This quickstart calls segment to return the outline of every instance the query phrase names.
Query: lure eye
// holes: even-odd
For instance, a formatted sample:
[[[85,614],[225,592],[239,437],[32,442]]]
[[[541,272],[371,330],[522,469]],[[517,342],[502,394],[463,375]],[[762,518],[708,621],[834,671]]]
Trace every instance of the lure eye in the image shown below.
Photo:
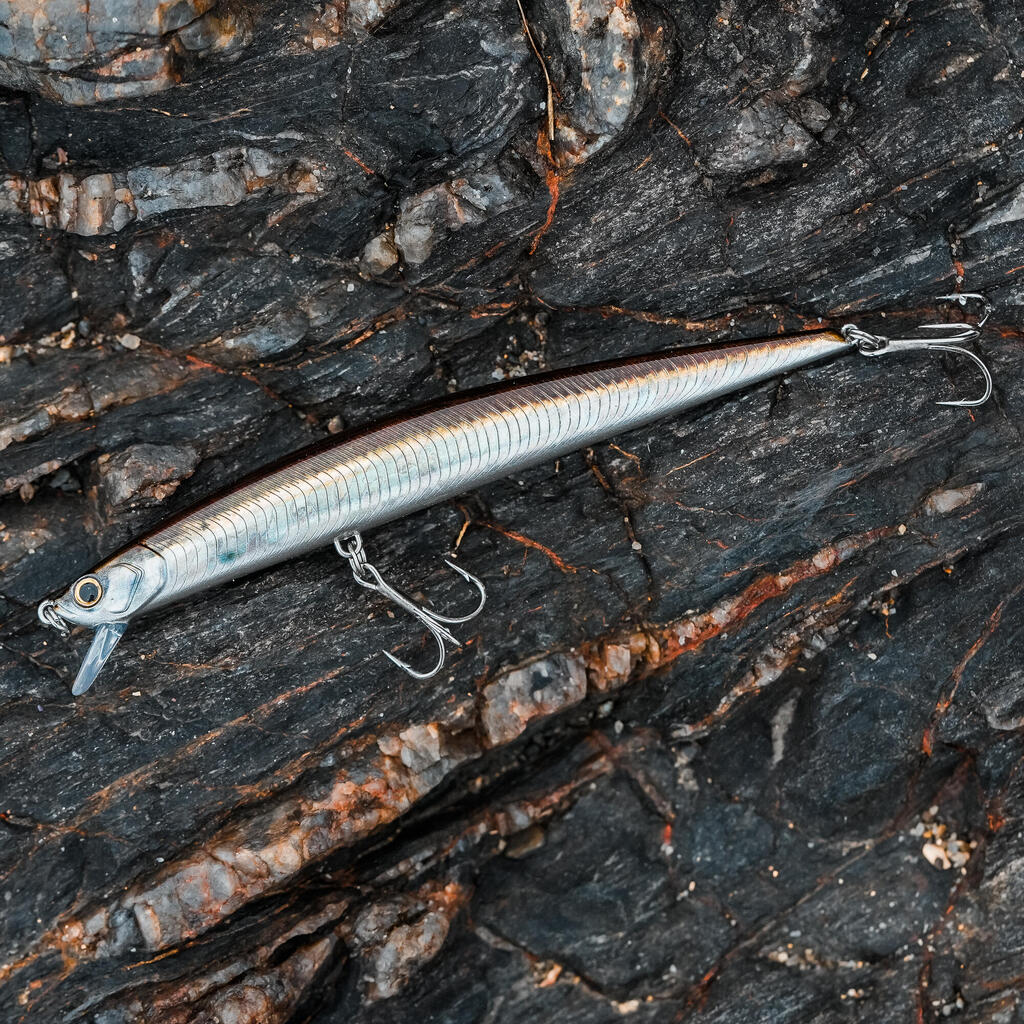
[[[100,600],[103,594],[103,587],[95,577],[89,576],[78,581],[75,585],[73,592],[74,601],[80,606],[87,608],[95,606]]]

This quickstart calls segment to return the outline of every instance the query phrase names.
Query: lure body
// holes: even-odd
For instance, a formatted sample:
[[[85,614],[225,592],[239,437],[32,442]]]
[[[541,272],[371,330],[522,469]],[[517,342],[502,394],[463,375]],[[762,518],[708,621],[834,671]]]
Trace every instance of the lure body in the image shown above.
[[[750,342],[690,349],[569,369],[449,398],[446,402],[333,441],[328,447],[306,453],[199,506],[139,540],[82,579],[56,601],[43,602],[38,613],[44,622],[66,632],[71,622],[98,630],[72,691],[79,694],[89,687],[133,616],[328,544],[337,538],[359,533],[497,479],[772,377],[850,350],[854,345],[837,332],[823,331]],[[357,582],[377,588],[356,572]],[[455,641],[442,627],[443,640]]]
[[[150,607],[163,605],[206,588],[329,544],[336,537],[368,530],[501,477],[553,459],[613,435],[848,349],[850,344],[831,331],[788,338],[595,366],[517,383],[477,396],[465,397],[342,440],[326,450],[299,459],[204,505],[140,541],[164,560],[166,580]]]

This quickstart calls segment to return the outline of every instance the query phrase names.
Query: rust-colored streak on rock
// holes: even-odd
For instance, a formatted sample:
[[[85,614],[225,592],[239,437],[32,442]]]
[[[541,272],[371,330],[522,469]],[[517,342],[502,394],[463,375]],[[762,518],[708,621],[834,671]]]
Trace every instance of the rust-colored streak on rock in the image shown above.
[[[196,355],[189,353],[184,358],[192,366],[208,371],[229,376],[238,376],[257,386],[270,398],[276,402],[286,405],[291,405],[251,372],[237,367],[230,370],[216,363],[203,359]],[[165,351],[158,346],[152,346],[160,351]]]
[[[604,640],[585,644],[581,652],[587,667],[589,684],[598,691],[612,690],[659,669],[688,653],[699,650],[711,640],[741,623],[767,601],[784,596],[800,583],[827,575],[848,559],[894,533],[894,528],[883,527],[841,540],[820,550],[810,558],[800,560],[781,572],[766,574],[756,579],[735,596],[722,600],[708,611],[615,640]],[[780,637],[756,661],[707,718],[688,727],[693,732],[702,731],[727,714],[739,700],[778,678],[798,657],[803,645],[798,630],[791,630]],[[811,617],[825,613],[833,618],[842,610],[845,587],[820,605],[807,609],[804,616]]]
[[[941,718],[950,710],[967,668],[971,662],[984,647],[1000,626],[1006,606],[1017,598],[1024,590],[1023,582],[998,603],[988,618],[979,635],[954,668],[950,676],[951,684],[939,697],[932,715],[922,737],[921,750],[927,757],[933,753],[935,733]]]
[[[662,632],[663,641],[662,660],[668,663],[683,654],[698,649],[709,640],[742,621],[767,601],[784,595],[800,583],[828,574],[849,558],[895,532],[892,528],[883,527],[844,539],[823,548],[810,558],[798,561],[784,571],[763,576],[754,581],[735,597],[724,600],[705,613],[684,621],[675,627]]]
[[[685,1006],[686,1010],[700,1011],[705,1005],[712,985],[721,970],[720,966],[716,964],[706,971],[698,983],[686,997]]]
[[[544,222],[534,236],[528,254],[532,257],[536,252],[542,239],[549,229],[553,221],[559,200],[560,190],[560,177],[552,154],[551,145],[545,130],[541,129],[538,135],[537,147],[546,164],[545,179],[550,198]]]
[[[346,148],[342,150],[347,157],[368,175],[371,176],[375,174],[372,168],[371,168],[355,154],[350,150]]]
[[[838,541],[780,572],[761,575],[736,596],[722,600],[708,611],[666,624],[584,644],[577,655],[554,655],[504,673],[483,687],[479,726],[489,747],[505,744],[520,735],[534,721],[543,719],[581,701],[589,689],[596,693],[617,689],[657,671],[683,655],[698,650],[715,637],[744,621],[767,601],[784,596],[800,583],[827,575],[851,557],[894,533],[893,528],[883,527]],[[725,716],[746,696],[767,686],[792,666],[804,648],[800,630],[794,627],[776,638],[705,719],[687,726],[692,733],[703,731]],[[829,598],[804,610],[804,621],[832,621],[842,613],[849,583]]]
[[[682,141],[686,143],[687,146],[692,148],[692,143],[688,136],[670,119],[665,115],[663,111],[659,110],[658,113],[660,118],[668,124],[675,132]]]
[[[392,324],[401,322],[411,315],[408,309],[400,306],[376,318],[372,323],[353,338],[341,346],[341,351],[347,351],[357,347],[365,341],[377,334],[383,329]],[[344,333],[349,333],[347,328]]]
[[[925,756],[930,757],[933,751],[934,733],[934,728],[932,724],[929,724],[922,735],[921,750]]]
[[[984,646],[1000,625],[1003,613],[1007,604],[1016,598],[1024,589],[1024,583],[1013,589],[1009,596],[1000,602],[993,611],[980,635],[957,664],[952,673],[953,688],[948,695],[941,700],[937,710],[944,711],[948,709],[962,680],[965,671],[968,665]]]
[[[508,311],[517,307],[517,302],[507,301],[509,302],[494,302],[485,304],[474,308],[468,311],[468,315],[473,319],[480,319],[496,317],[502,317],[507,315]]]
[[[487,521],[482,521],[478,524],[530,549],[536,550],[545,555],[558,570],[564,574],[574,574],[586,567],[580,567],[569,563],[555,552],[540,542],[521,533],[499,524]]]

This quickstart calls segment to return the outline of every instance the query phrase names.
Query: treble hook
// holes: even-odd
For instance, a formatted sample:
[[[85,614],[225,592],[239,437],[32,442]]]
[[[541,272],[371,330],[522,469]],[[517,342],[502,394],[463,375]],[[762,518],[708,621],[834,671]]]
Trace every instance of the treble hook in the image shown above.
[[[476,587],[480,595],[480,602],[472,612],[463,616],[446,616],[422,606],[384,580],[381,573],[366,557],[360,533],[355,532],[335,538],[334,545],[339,554],[349,561],[354,579],[362,586],[380,593],[420,621],[435,639],[438,649],[438,658],[433,668],[425,672],[417,671],[409,664],[385,650],[381,652],[401,669],[414,678],[424,680],[434,677],[443,667],[447,656],[445,642],[457,647],[461,644],[446,626],[466,622],[477,616],[483,609],[486,602],[486,591],[482,580],[445,558],[444,562],[464,579]]]
[[[58,612],[54,601],[44,601],[38,606],[37,613],[40,622],[55,630],[65,639],[71,637],[71,627]]]
[[[947,352],[962,356],[972,361],[981,372],[985,385],[983,395],[978,399],[940,400],[936,404],[955,407],[970,408],[982,405],[990,399],[993,389],[993,379],[988,367],[977,354],[962,346],[977,339],[994,309],[985,296],[975,293],[937,296],[939,301],[954,301],[965,307],[968,300],[977,300],[984,304],[983,316],[975,326],[964,322],[946,324],[938,323],[920,325],[918,330],[944,332],[939,336],[927,337],[891,338],[884,335],[871,333],[853,324],[847,324],[840,330],[845,340],[855,345],[862,356],[875,357],[901,351],[930,350]]]

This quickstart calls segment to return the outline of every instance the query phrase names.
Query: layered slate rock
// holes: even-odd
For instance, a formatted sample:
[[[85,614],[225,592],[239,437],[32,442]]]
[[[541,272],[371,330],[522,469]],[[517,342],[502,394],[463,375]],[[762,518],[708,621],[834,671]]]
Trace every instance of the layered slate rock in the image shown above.
[[[461,1021],[1009,1021],[1018,1017],[1024,849],[1024,468],[1024,315],[1024,24],[1011,0],[778,4],[565,0],[521,9],[552,81],[551,96],[516,3],[297,2],[8,3],[0,6],[0,1020],[126,1024]],[[487,583],[489,601],[444,675],[423,683],[395,673],[378,651],[429,658],[415,624],[354,584],[333,551],[311,554],[137,621],[88,695],[68,693],[87,636],[65,643],[36,623],[34,605],[140,533],[275,457],[426,399],[530,372],[675,346],[856,322],[891,334],[943,315],[935,295],[984,291],[998,307],[978,346],[997,382],[993,402],[972,412],[933,405],[979,387],[970,364],[937,356],[835,361],[748,390],[406,518],[366,537],[375,561],[408,589],[451,609],[470,598],[440,560],[452,551]]]

